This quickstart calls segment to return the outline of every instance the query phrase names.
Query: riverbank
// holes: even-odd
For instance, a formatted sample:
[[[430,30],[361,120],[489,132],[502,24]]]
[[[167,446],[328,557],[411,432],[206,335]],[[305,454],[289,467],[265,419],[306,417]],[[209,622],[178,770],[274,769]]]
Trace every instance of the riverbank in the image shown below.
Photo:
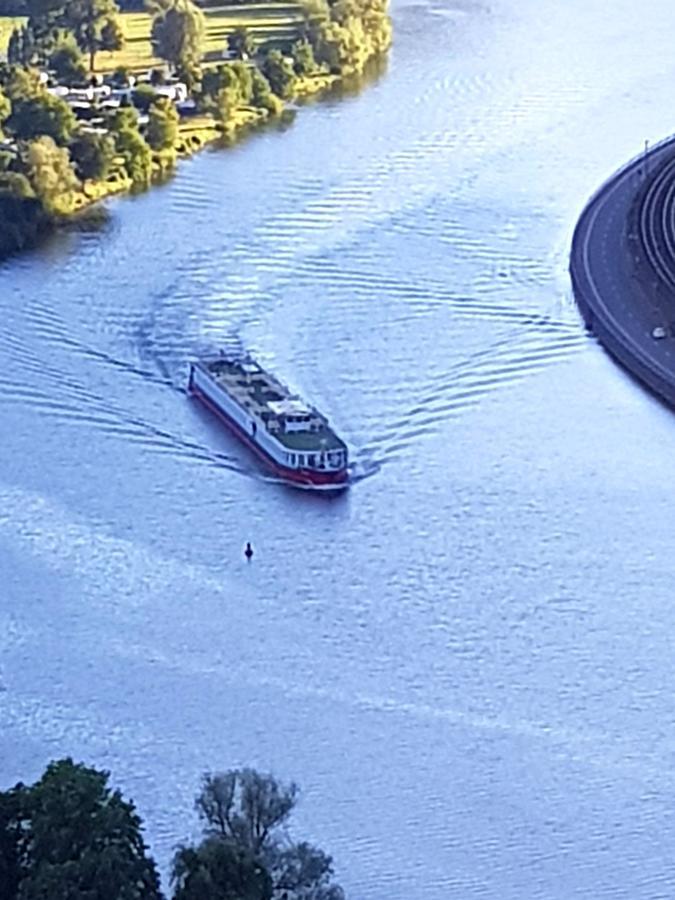
[[[660,243],[665,238],[657,232],[668,215],[664,207],[658,215],[645,217],[645,202],[659,183],[665,166],[672,166],[675,159],[675,137],[671,137],[647,153],[638,155],[611,177],[593,196],[583,211],[575,229],[570,258],[570,272],[575,298],[585,323],[605,348],[628,372],[669,405],[675,406],[675,305],[673,293],[665,283],[669,273],[666,259],[663,271],[658,271],[646,248],[650,242]],[[673,203],[674,171],[671,178],[663,181],[664,203]],[[671,276],[675,284],[675,255]]]
[[[18,252],[35,247],[41,241],[60,228],[68,227],[94,207],[110,198],[137,190],[149,189],[173,173],[182,159],[186,159],[208,148],[232,146],[258,130],[276,121],[283,122],[289,112],[288,106],[284,106],[279,114],[273,115],[265,110],[249,107],[236,110],[226,124],[222,125],[211,116],[200,116],[184,120],[180,125],[178,138],[171,154],[153,153],[151,184],[140,188],[118,164],[104,181],[84,181],[79,189],[62,195],[58,204],[51,214],[35,209],[35,215],[23,216],[16,222],[8,221],[6,214],[0,222],[0,261]],[[321,75],[311,79],[305,79],[293,100],[305,100],[313,97],[317,98],[342,84],[343,79],[330,75]]]
[[[2,150],[8,157],[0,167],[0,204],[3,210],[14,206],[21,213],[8,225],[0,215],[0,257],[34,245],[39,237],[66,224],[106,198],[135,189],[143,190],[170,174],[180,160],[214,144],[232,145],[253,131],[274,122],[287,120],[295,103],[327,93],[363,71],[371,60],[385,53],[391,42],[391,26],[384,5],[368,19],[371,34],[366,27],[367,3],[359,14],[336,12],[326,5],[322,14],[296,3],[278,5],[263,3],[205,8],[200,14],[206,23],[201,64],[187,73],[184,82],[175,76],[167,81],[167,68],[153,53],[152,18],[147,12],[120,15],[125,46],[110,53],[99,52],[96,80],[87,85],[67,80],[54,80],[52,71],[19,66],[21,78],[41,78],[37,106],[51,106],[65,123],[69,115],[73,123],[59,128],[59,135],[28,127],[31,141],[54,137],[66,155],[57,160],[59,149],[43,144],[39,151],[66,174],[44,203],[38,230],[23,199],[43,201],[43,195],[33,182],[34,171],[27,162],[26,123],[21,124],[24,134],[11,128],[17,118],[6,112],[3,123],[10,129]],[[69,159],[69,147],[83,135],[96,157],[102,154],[101,142],[112,140],[114,148],[107,164],[91,176],[82,171],[81,161]],[[12,28],[27,30],[26,20],[7,19],[0,32],[8,56]],[[132,122],[121,107],[130,105],[136,108]],[[9,66],[4,77],[16,81]],[[13,109],[13,97],[10,93],[6,108]],[[26,98],[18,94],[18,110]],[[150,122],[157,107],[154,127]]]

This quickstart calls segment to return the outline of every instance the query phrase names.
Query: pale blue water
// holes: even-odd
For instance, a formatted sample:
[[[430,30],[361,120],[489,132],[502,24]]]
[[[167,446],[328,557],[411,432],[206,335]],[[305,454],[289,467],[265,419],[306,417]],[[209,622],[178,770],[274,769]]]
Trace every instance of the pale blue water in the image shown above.
[[[290,131],[260,135],[231,151],[205,154],[182,166],[173,182],[142,197],[115,202],[103,233],[69,235],[0,268],[2,441],[0,445],[0,783],[35,779],[50,758],[68,754],[105,768],[137,803],[163,871],[176,843],[197,832],[192,802],[202,770],[250,764],[299,781],[305,788],[295,830],[334,853],[338,875],[353,900],[664,898],[675,893],[673,576],[671,523],[675,418],[618,371],[581,329],[565,272],[570,234],[585,199],[613,169],[672,128],[672,14],[666,0],[653,0],[647,13],[633,4],[589,2],[399,3],[394,6],[396,42],[387,73],[357,97],[304,109]],[[246,347],[326,412],[349,443],[363,477],[347,495],[331,501],[269,483],[250,457],[182,393],[190,357],[220,344]],[[250,567],[241,556],[246,539],[257,549]]]

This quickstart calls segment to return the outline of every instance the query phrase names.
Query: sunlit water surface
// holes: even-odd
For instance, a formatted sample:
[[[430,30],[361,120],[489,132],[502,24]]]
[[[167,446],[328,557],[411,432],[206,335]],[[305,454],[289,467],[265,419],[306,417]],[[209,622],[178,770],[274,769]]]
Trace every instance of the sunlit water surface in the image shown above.
[[[388,69],[360,94],[303,108],[290,130],[260,134],[233,150],[205,154],[182,166],[173,182],[146,195],[113,203],[103,231],[67,235],[0,268],[2,441],[0,445],[0,775],[3,786],[37,777],[49,759],[67,754],[110,770],[146,819],[149,842],[165,873],[175,844],[198,832],[192,804],[201,771],[249,764],[301,782],[304,791],[294,830],[329,850],[351,900],[662,898],[675,893],[675,678],[672,527],[675,418],[618,371],[580,327],[565,268],[571,230],[588,194],[619,164],[673,127],[673,13],[667,0],[652,0],[647,13],[631,0],[527,0],[398,2],[393,9],[396,43]],[[183,393],[188,359],[219,346],[246,348],[325,411],[349,443],[360,480],[338,499],[314,498],[271,482],[241,447]],[[246,539],[257,549],[249,566],[240,553]]]

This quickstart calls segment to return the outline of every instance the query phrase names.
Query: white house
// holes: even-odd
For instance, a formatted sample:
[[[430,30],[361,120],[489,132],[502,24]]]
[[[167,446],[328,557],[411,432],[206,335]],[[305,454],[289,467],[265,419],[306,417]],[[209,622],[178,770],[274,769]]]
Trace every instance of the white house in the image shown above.
[[[155,86],[155,92],[157,96],[166,97],[174,103],[184,103],[188,98],[188,90],[186,85],[180,81],[172,84],[160,85]]]

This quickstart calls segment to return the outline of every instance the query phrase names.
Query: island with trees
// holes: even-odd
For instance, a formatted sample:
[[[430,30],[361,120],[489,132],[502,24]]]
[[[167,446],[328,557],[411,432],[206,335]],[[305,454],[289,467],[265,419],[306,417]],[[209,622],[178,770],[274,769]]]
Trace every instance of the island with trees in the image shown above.
[[[281,116],[291,100],[324,90],[363,71],[369,62],[385,54],[392,40],[386,0],[246,0],[118,0],[0,0],[0,257],[34,244],[40,237],[96,201],[113,193],[144,187],[173,169],[177,159],[217,139],[231,140],[248,129]]]
[[[5,900],[163,900],[158,869],[144,840],[142,823],[134,804],[108,785],[109,773],[64,759],[50,763],[39,781],[29,786],[20,783],[0,795],[0,896]],[[298,797],[298,788],[251,769],[234,769],[220,774],[205,773],[194,805],[204,826],[201,841],[177,846],[170,872],[171,900],[344,900],[344,890],[333,880],[332,858],[309,843],[293,841],[287,827]]]

